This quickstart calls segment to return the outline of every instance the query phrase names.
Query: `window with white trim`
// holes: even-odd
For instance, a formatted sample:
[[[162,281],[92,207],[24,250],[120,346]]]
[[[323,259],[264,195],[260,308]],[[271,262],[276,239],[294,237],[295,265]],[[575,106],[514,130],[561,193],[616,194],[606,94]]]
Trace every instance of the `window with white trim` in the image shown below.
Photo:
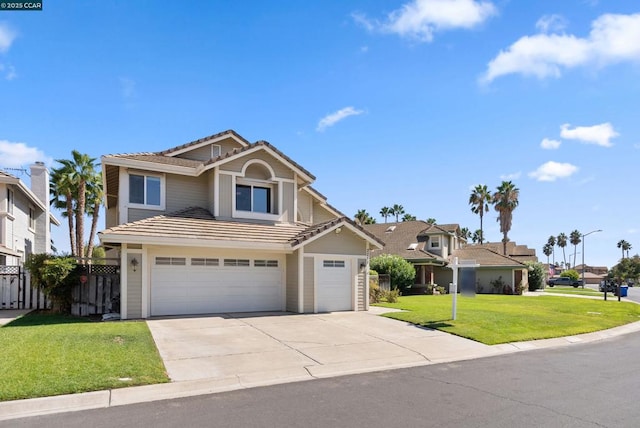
[[[276,260],[254,260],[254,267],[278,267],[278,261]]]
[[[158,265],[170,265],[185,266],[186,264],[186,258],[182,257],[155,257],[155,264]]]
[[[221,155],[222,154],[222,150],[220,145],[212,144],[211,147],[211,158],[215,158]]]
[[[248,259],[224,259],[224,266],[233,267],[249,267],[250,265],[250,260]]]
[[[9,189],[7,189],[7,211],[10,215],[14,213],[14,194],[13,190]]]
[[[323,267],[328,268],[328,267],[339,268],[344,268],[345,266],[345,261],[343,260],[323,260]]]
[[[161,208],[162,204],[162,188],[163,182],[162,177],[151,175],[129,174],[129,202],[132,204]]]
[[[439,236],[431,236],[430,238],[430,242],[429,247],[435,249],[440,248],[441,237]]]
[[[33,230],[37,229],[36,228],[36,217],[35,210],[34,208],[30,206],[29,209],[29,228]]]
[[[191,258],[191,265],[194,266],[219,266],[219,259],[215,258]]]
[[[269,214],[273,213],[272,195],[273,191],[271,186],[260,184],[236,184],[236,210],[241,211],[245,211]]]

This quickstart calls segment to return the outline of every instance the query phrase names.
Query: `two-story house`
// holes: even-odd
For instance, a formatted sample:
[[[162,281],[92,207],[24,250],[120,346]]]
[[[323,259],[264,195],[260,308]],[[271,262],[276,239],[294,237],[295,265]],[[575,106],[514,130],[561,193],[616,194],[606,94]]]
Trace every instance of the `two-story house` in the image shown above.
[[[32,253],[51,253],[51,224],[60,225],[59,221],[51,213],[49,209],[49,173],[43,162],[37,162],[30,166],[30,176],[31,186],[29,187],[19,178],[6,172],[0,171],[0,265],[20,266],[28,255]]]
[[[121,261],[121,318],[146,318],[152,316],[212,313],[267,311],[289,311],[299,313],[368,309],[368,254],[371,249],[381,248],[383,244],[327,203],[326,198],[310,186],[316,177],[266,141],[252,143],[230,130],[159,152],[109,155],[101,157],[106,199],[106,230],[99,233],[102,244],[118,253]]]

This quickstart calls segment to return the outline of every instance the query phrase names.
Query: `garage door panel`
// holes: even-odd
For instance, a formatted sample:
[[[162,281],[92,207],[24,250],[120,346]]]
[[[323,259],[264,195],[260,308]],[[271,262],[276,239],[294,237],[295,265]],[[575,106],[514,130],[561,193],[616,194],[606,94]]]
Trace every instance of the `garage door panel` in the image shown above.
[[[352,310],[352,294],[353,288],[352,283],[350,262],[342,260],[340,261],[326,260],[322,259],[317,261],[317,269],[318,273],[317,286],[318,311],[323,312]]]
[[[153,266],[151,276],[151,316],[232,312],[275,311],[282,310],[283,277],[282,266],[271,268],[210,266],[206,267],[184,266]],[[273,259],[273,255],[263,257]]]

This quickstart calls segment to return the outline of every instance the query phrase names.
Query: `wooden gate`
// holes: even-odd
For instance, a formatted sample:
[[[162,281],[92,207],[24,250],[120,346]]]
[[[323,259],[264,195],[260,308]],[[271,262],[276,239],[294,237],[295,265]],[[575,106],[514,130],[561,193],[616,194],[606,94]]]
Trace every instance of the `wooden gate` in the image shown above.
[[[87,264],[85,265],[80,265],[80,275],[79,282],[73,290],[72,314],[78,316],[84,316],[96,314],[116,313],[120,313],[120,265]]]

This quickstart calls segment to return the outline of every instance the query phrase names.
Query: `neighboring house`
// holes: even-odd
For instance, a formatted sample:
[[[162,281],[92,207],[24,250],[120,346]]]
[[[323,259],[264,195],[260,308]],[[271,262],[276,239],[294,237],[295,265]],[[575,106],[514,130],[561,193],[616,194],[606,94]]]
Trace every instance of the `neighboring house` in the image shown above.
[[[250,143],[235,132],[230,130],[160,152],[106,155],[101,157],[106,199],[106,229],[99,234],[102,243],[121,259],[121,318],[145,318],[153,316],[232,312],[285,311],[300,313],[368,309],[368,254],[371,249],[381,248],[383,244],[327,203],[326,198],[310,186],[316,177],[266,141]]]
[[[60,225],[59,221],[49,212],[49,174],[43,162],[37,162],[30,167],[31,181],[31,187],[27,187],[23,181],[12,175],[0,170],[0,265],[20,266],[28,255],[34,253],[51,253],[51,224]]]
[[[538,260],[535,249],[531,249],[524,245],[519,245],[512,241],[508,241],[506,246],[507,252],[506,256],[522,262],[532,261],[537,262]],[[503,242],[487,242],[482,244],[482,246],[500,254],[504,254]],[[481,246],[478,244],[474,244],[474,246]]]
[[[422,293],[427,286],[434,284],[448,288],[453,279],[453,271],[449,266],[457,256],[459,262],[472,261],[479,265],[471,276],[464,277],[476,284],[476,291],[486,293],[503,293],[503,289],[499,290],[490,285],[492,281],[501,281],[513,292],[517,284],[528,285],[528,271],[523,262],[513,257],[505,256],[495,251],[488,245],[467,245],[465,239],[460,236],[460,228],[458,224],[432,224],[422,221],[409,221],[405,222],[367,225],[364,228],[385,243],[384,249],[372,251],[372,257],[382,254],[391,254],[400,255],[415,266],[416,276],[412,292]],[[524,258],[532,258],[530,251],[524,246],[519,246],[511,243],[515,253]]]

